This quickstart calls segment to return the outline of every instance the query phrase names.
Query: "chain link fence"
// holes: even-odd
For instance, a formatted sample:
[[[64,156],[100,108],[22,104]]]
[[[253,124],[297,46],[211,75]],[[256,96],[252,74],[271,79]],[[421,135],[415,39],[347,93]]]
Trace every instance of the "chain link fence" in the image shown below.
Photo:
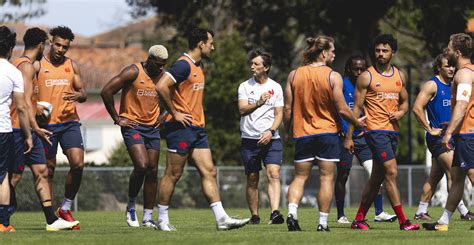
[[[124,210],[127,202],[128,184],[131,167],[85,167],[82,183],[79,193],[75,199],[74,210],[107,210],[111,211]],[[224,207],[241,208],[246,208],[247,204],[245,195],[246,177],[242,167],[217,166],[217,178]],[[208,204],[201,191],[200,178],[197,168],[190,166],[185,169],[182,177],[178,183],[170,205],[175,208],[207,208]],[[429,172],[425,166],[413,166],[399,165],[398,184],[402,201],[405,206],[417,206],[423,185]],[[33,179],[30,171],[25,171],[23,178],[16,190],[19,209],[25,211],[40,211],[41,207],[35,192]],[[346,187],[346,206],[357,207],[360,201],[362,190],[368,178],[366,171],[361,166],[353,166]],[[316,165],[313,169],[310,181],[306,184],[301,206],[310,207],[317,207],[316,197],[319,190],[319,177]],[[54,181],[54,201],[55,205],[61,202],[64,194],[64,183],[69,167],[61,167],[56,169]],[[294,175],[294,167],[285,165],[281,169],[281,207],[287,207],[287,191]],[[267,192],[267,180],[263,170],[260,174],[260,206],[269,207]],[[447,195],[446,184],[440,184],[437,191],[432,200],[432,205],[444,205]],[[464,194],[464,201],[467,206],[474,206],[474,190],[467,178]],[[142,190],[137,199],[137,204],[143,204]],[[159,176],[163,175],[164,169],[160,165]],[[389,205],[388,197],[384,196],[385,205]]]

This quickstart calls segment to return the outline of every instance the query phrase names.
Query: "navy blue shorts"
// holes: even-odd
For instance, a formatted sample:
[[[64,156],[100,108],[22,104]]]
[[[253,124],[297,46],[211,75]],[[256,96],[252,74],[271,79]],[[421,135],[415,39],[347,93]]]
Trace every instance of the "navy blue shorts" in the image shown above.
[[[45,150],[46,158],[48,159],[52,159],[56,157],[58,147],[58,143],[60,143],[61,147],[64,151],[71,148],[78,148],[83,149],[83,141],[80,128],[81,124],[75,121],[71,121],[63,124],[57,125],[51,125],[47,127],[47,131],[48,130],[53,133],[50,137],[50,141],[53,143],[50,145],[46,142],[43,141],[43,145]]]
[[[455,149],[453,158],[453,162],[452,166],[455,166],[460,167],[464,170],[468,170],[474,168],[474,136],[454,136],[454,143]]]
[[[14,144],[13,133],[9,132],[11,133],[0,133],[0,182],[1,184],[6,176],[6,175],[9,171],[14,160]]]
[[[353,156],[355,155],[357,158],[360,164],[364,163],[365,161],[372,160],[372,154],[367,144],[364,136],[362,135],[363,136],[353,137],[354,149],[354,155],[350,153],[344,149],[344,139],[342,136],[340,144],[341,149],[340,160],[338,164],[338,171],[349,172],[352,166]]]
[[[427,146],[433,157],[437,158],[438,157],[442,154],[446,152],[442,145],[442,137],[427,136],[426,139]],[[453,139],[451,139],[450,144],[453,148],[454,147],[454,143]]]
[[[26,165],[30,166],[33,164],[46,164],[46,158],[42,141],[35,133],[32,133],[33,147],[30,153],[24,155],[25,148],[24,142],[24,138],[21,131],[16,130],[13,132],[13,136],[15,143],[15,160],[13,165],[11,166],[10,171],[16,173],[21,174],[24,170]]]
[[[295,163],[302,162],[312,161],[316,159],[324,161],[339,162],[340,153],[339,136],[336,134],[330,134],[326,135],[318,135],[310,137],[297,139],[295,146]]]
[[[189,153],[192,149],[199,148],[205,149],[209,148],[208,139],[207,135],[204,129],[199,127],[191,126],[185,127],[179,123],[172,122],[166,123],[161,131],[161,135],[166,139],[168,151],[174,153],[185,154]]]
[[[398,134],[394,133],[380,132],[367,132],[365,135],[366,142],[372,153],[373,159],[375,163],[383,164],[385,162],[396,158],[396,151],[398,143]]]
[[[127,127],[121,127],[122,137],[123,135],[124,142],[128,148],[135,144],[140,144],[144,145],[146,149],[160,150],[160,136],[159,129],[152,126],[144,125],[139,125],[133,128]]]
[[[256,139],[250,139],[242,138],[240,151],[244,166],[246,174],[258,172],[262,169],[262,161],[265,165],[268,164],[274,164],[281,165],[283,156],[283,148],[282,144],[281,139],[273,139],[266,145],[262,146],[257,144],[258,140]]]

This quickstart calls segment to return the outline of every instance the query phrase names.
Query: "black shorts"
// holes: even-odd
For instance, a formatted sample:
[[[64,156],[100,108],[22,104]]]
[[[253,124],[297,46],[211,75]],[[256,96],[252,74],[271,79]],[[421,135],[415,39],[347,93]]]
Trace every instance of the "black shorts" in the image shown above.
[[[395,159],[396,155],[396,151],[398,144],[398,133],[381,132],[377,132],[373,131],[365,133],[365,138],[368,145],[371,151],[374,162],[378,164],[382,164],[390,160]]]
[[[282,155],[283,149],[281,139],[272,139],[267,145],[261,146],[257,144],[258,140],[256,139],[250,139],[242,138],[242,141],[240,151],[244,166],[246,174],[259,172],[262,168],[262,161],[265,165],[268,164],[274,164],[281,165],[282,161],[283,153]]]
[[[466,170],[473,169],[474,167],[474,136],[454,136],[454,141],[455,149],[453,158],[453,162],[452,166],[462,167],[461,168],[461,169]]]
[[[14,144],[13,133],[9,132],[10,133],[0,133],[0,183],[3,183],[3,181],[10,169],[14,162]]]
[[[440,156],[442,154],[446,152],[447,152],[442,145],[442,137],[427,136],[426,139],[427,146],[433,157],[436,158]],[[454,143],[453,139],[451,139],[450,144],[453,148],[454,147]]]

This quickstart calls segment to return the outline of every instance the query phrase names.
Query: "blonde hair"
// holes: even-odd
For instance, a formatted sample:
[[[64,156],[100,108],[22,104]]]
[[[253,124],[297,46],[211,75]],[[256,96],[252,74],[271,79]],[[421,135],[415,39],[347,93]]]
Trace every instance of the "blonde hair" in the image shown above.
[[[303,54],[303,64],[306,65],[310,64],[315,61],[317,57],[321,54],[323,50],[327,50],[331,48],[330,43],[334,44],[335,40],[331,37],[325,36],[318,36],[316,37],[310,37],[306,39],[307,46]]]
[[[166,48],[162,45],[153,45],[149,50],[149,56],[156,57],[154,58],[167,59],[168,57],[168,52]]]

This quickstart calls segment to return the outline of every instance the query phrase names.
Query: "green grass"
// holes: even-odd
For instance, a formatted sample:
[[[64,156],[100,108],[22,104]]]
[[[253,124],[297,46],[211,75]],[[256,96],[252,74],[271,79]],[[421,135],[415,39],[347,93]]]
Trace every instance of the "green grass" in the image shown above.
[[[331,229],[331,233],[320,233],[315,231],[318,214],[317,209],[300,208],[298,215],[303,232],[291,233],[287,231],[286,224],[280,225],[266,225],[269,214],[269,209],[260,210],[262,222],[260,225],[249,225],[237,230],[221,232],[216,231],[214,219],[211,210],[205,209],[179,209],[170,210],[171,223],[177,227],[178,232],[163,232],[145,228],[130,228],[126,225],[123,212],[78,212],[75,216],[81,223],[81,231],[46,232],[42,213],[34,212],[20,212],[15,214],[12,219],[12,223],[18,231],[14,234],[0,234],[0,244],[128,244],[132,245],[145,244],[237,244],[299,244],[319,243],[328,244],[451,244],[466,244],[474,242],[474,232],[469,229],[474,222],[461,221],[457,212],[452,219],[449,232],[428,232],[423,230],[407,232],[398,230],[398,223],[378,223],[370,222],[372,229],[368,232],[350,229],[350,225],[340,225],[335,222],[335,208],[331,212],[329,225]],[[248,216],[248,209],[227,209],[228,214],[244,217]],[[442,211],[442,208],[429,208],[432,216],[438,218]],[[351,219],[355,215],[355,208],[346,209],[346,213]],[[416,209],[406,207],[405,212],[411,218]],[[373,220],[373,210],[369,210],[368,218]],[[282,210],[285,214],[287,210]]]

